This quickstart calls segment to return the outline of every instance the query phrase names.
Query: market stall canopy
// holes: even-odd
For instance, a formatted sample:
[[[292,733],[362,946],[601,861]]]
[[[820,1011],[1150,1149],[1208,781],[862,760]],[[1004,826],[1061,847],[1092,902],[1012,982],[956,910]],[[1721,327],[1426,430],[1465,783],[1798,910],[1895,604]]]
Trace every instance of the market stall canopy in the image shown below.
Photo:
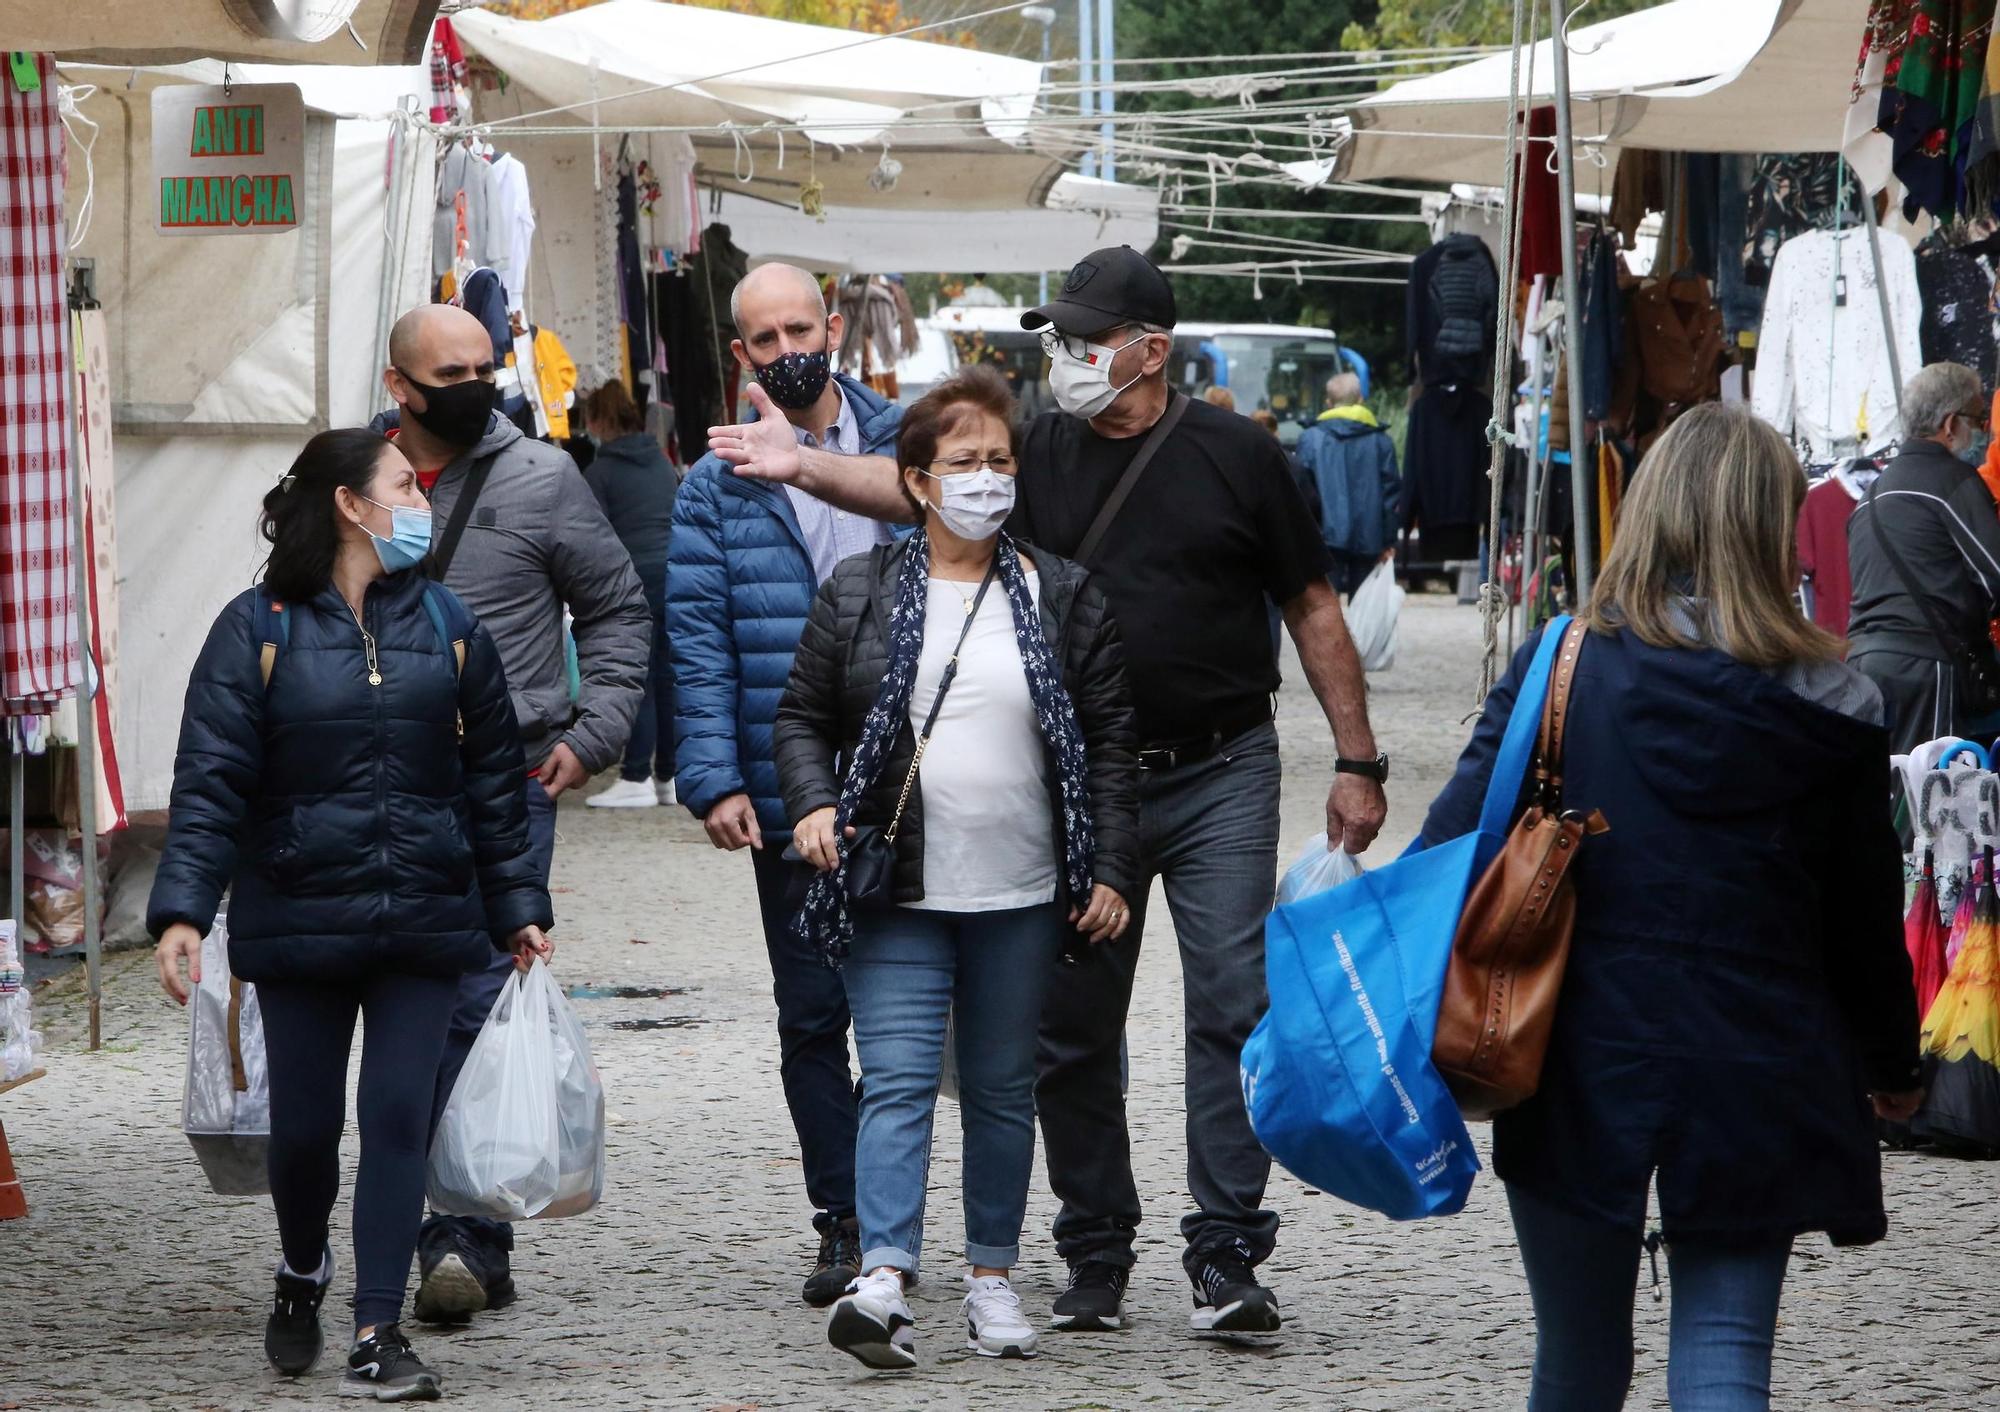
[[[1067,173],[1057,181],[1044,208],[1007,211],[940,212],[913,221],[907,211],[862,207],[829,207],[820,222],[791,206],[732,192],[724,192],[718,219],[729,227],[734,240],[757,264],[781,259],[814,270],[865,273],[945,269],[1024,274],[1066,265],[1088,250],[1121,244],[1143,249],[1153,244],[1158,232],[1158,192]]]
[[[1572,108],[1575,138],[1612,156],[1621,147],[1697,152],[1784,152],[1839,150],[1868,0],[1672,0],[1665,4],[1569,31]],[[1292,176],[1310,186],[1326,179],[1354,181],[1396,177],[1492,184],[1503,178],[1511,55],[1505,52],[1397,85],[1350,108],[1351,131],[1337,159],[1323,164],[1291,163]],[[1552,43],[1546,39],[1534,50],[1532,102],[1544,106],[1553,100]]]
[[[1032,113],[1041,81],[1040,64],[944,44],[883,37],[648,0],[611,0],[546,21],[521,21],[474,9],[453,17],[463,47],[494,65],[509,80],[506,95],[480,94],[478,117],[497,141],[528,141],[594,127],[610,132],[687,128],[703,163],[703,182],[789,202],[813,179],[823,184],[825,204],[924,209],[1040,206],[1059,173],[1063,149],[1030,140]]]
[[[200,58],[284,64],[401,65],[423,63],[427,38],[441,0],[0,0],[0,24],[12,49],[52,52],[64,58],[127,65],[170,63]]]

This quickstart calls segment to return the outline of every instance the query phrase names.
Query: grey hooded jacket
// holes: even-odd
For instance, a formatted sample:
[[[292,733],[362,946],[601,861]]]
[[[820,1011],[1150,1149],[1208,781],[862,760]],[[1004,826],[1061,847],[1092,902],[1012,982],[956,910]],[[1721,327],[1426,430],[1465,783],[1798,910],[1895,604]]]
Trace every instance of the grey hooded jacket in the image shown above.
[[[621,757],[641,699],[650,657],[651,616],[629,555],[567,452],[524,437],[514,424],[495,415],[479,445],[446,465],[431,493],[434,534],[441,538],[472,466],[489,455],[495,459],[443,581],[472,610],[497,645],[530,765],[538,764],[557,743],[566,743],[593,774]],[[572,615],[581,681],[580,698],[570,701],[562,629],[565,603]]]

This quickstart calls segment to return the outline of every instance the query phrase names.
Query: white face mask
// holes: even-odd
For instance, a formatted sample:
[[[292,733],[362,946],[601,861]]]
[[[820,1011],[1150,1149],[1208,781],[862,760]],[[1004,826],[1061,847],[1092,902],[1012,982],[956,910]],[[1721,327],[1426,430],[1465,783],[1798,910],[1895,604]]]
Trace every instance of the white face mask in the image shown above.
[[[940,483],[940,502],[932,507],[946,527],[962,539],[975,542],[987,540],[998,533],[1013,510],[1016,496],[1015,478],[983,467],[975,471],[944,476],[921,472]]]
[[[1053,357],[1050,375],[1051,389],[1057,403],[1064,412],[1087,419],[1100,415],[1109,408],[1119,395],[1140,379],[1138,374],[1124,384],[1114,386],[1111,381],[1111,368],[1114,355],[1149,336],[1142,333],[1115,348],[1087,343],[1085,358],[1077,358],[1064,348]]]

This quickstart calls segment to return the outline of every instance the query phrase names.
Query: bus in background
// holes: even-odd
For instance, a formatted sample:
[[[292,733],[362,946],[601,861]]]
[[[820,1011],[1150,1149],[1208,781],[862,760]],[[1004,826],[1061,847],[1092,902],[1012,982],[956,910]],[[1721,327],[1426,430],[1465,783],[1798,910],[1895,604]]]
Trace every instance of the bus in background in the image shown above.
[[[1184,323],[1176,328],[1168,372],[1171,384],[1195,398],[1213,385],[1229,388],[1241,413],[1267,407],[1278,419],[1280,440],[1289,448],[1326,407],[1325,384],[1334,374],[1351,366],[1336,336],[1327,330],[1299,326],[1221,323]],[[1020,328],[1021,307],[947,306],[920,320],[919,351],[898,364],[900,399],[906,406],[960,366],[983,362],[1001,372],[1029,418],[1056,407],[1047,382],[1047,362],[1037,334]]]

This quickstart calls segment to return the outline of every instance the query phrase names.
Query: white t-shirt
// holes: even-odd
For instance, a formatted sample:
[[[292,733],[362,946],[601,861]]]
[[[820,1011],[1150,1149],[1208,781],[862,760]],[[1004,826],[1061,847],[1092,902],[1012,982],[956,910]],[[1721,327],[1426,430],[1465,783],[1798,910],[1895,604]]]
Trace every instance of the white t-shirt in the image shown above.
[[[1006,910],[1047,903],[1055,898],[1059,874],[1047,784],[1048,759],[1036,719],[1005,590],[996,580],[981,603],[921,766],[925,900],[907,905],[918,909],[963,912]],[[934,701],[940,679],[965,623],[966,603],[978,586],[934,579],[930,582],[924,643],[909,710],[912,731],[920,732]],[[1031,599],[1037,595],[1037,574],[1026,574]]]

